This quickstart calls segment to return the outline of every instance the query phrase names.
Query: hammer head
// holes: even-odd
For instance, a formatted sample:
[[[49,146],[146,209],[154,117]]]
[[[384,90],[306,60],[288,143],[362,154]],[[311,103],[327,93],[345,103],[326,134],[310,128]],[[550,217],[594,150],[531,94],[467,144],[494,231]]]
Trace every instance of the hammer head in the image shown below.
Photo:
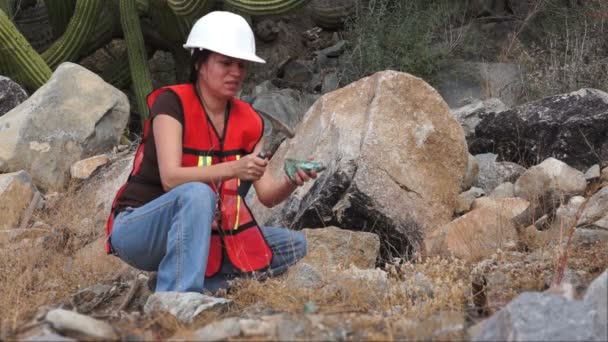
[[[270,121],[273,127],[273,129],[283,134],[288,138],[293,138],[295,135],[295,131],[290,127],[275,116],[274,115],[264,111],[256,108],[256,111],[260,114],[265,118]]]

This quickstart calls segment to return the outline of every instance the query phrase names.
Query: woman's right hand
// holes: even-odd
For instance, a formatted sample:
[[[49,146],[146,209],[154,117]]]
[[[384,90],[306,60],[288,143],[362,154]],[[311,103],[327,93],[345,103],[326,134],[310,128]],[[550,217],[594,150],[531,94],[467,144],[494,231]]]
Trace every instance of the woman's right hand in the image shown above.
[[[268,160],[260,158],[253,154],[249,154],[241,158],[235,162],[234,171],[236,177],[243,181],[255,181],[261,178],[266,170],[268,164]]]

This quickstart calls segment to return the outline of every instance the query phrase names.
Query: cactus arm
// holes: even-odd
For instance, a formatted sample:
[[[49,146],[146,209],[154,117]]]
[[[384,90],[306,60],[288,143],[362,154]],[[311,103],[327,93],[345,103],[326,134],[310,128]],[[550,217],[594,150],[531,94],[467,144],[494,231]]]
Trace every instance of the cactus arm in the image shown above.
[[[150,0],[149,16],[151,17],[162,37],[169,41],[177,47],[182,45],[185,41],[190,29],[193,25],[193,21],[185,17],[176,16],[168,6],[166,0]]]
[[[43,85],[51,77],[52,71],[40,56],[32,47],[18,30],[9,18],[4,11],[0,11],[0,69],[0,73],[5,74],[22,84],[29,89],[36,89]]]
[[[269,15],[280,14],[294,9],[308,2],[310,0],[224,0],[227,4],[244,13],[251,15]]]
[[[119,89],[124,89],[129,87],[131,80],[128,55],[126,54],[120,56],[109,64],[103,71],[100,76],[108,83]]]
[[[0,0],[0,10],[2,10],[8,17],[12,16],[12,0]]]
[[[120,0],[120,12],[121,24],[126,41],[129,64],[131,74],[132,84],[136,95],[137,105],[141,116],[142,128],[145,121],[148,116],[148,107],[146,101],[146,97],[152,90],[152,83],[150,73],[147,64],[147,56],[142,33],[138,14],[135,2],[132,0]]]
[[[167,0],[168,5],[175,14],[179,16],[186,17],[192,17],[197,18],[208,12],[213,4],[214,0]]]
[[[114,37],[118,36],[121,31],[119,19],[119,16],[113,14],[110,8],[106,5],[98,15],[97,24],[95,30],[90,36],[85,45],[81,50],[80,57],[88,56],[97,50],[107,45]]]
[[[55,37],[60,37],[65,31],[74,12],[76,0],[45,0],[45,3],[49,18],[54,31]]]
[[[87,42],[95,27],[97,19],[102,8],[104,0],[77,0],[75,11],[71,19],[65,32],[53,45],[42,54],[43,59],[45,60],[52,70],[64,61],[74,61],[79,57],[81,49]]]

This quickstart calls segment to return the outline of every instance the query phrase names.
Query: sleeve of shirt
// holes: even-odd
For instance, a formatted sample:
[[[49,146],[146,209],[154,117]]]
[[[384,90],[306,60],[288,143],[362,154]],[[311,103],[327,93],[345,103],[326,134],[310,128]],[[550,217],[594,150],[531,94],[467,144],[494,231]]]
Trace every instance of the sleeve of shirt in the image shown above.
[[[177,120],[183,125],[184,123],[184,115],[182,106],[180,101],[177,95],[172,91],[167,89],[160,93],[156,99],[152,107],[150,115],[153,117],[159,114],[165,114],[175,118]]]

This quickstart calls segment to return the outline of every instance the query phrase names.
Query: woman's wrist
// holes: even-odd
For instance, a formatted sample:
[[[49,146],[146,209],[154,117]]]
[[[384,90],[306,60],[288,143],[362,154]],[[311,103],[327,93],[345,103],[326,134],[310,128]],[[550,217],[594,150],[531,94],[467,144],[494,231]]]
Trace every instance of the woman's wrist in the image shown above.
[[[291,192],[295,191],[296,188],[297,190],[298,185],[289,178],[290,177],[285,176],[284,179],[285,187]]]

